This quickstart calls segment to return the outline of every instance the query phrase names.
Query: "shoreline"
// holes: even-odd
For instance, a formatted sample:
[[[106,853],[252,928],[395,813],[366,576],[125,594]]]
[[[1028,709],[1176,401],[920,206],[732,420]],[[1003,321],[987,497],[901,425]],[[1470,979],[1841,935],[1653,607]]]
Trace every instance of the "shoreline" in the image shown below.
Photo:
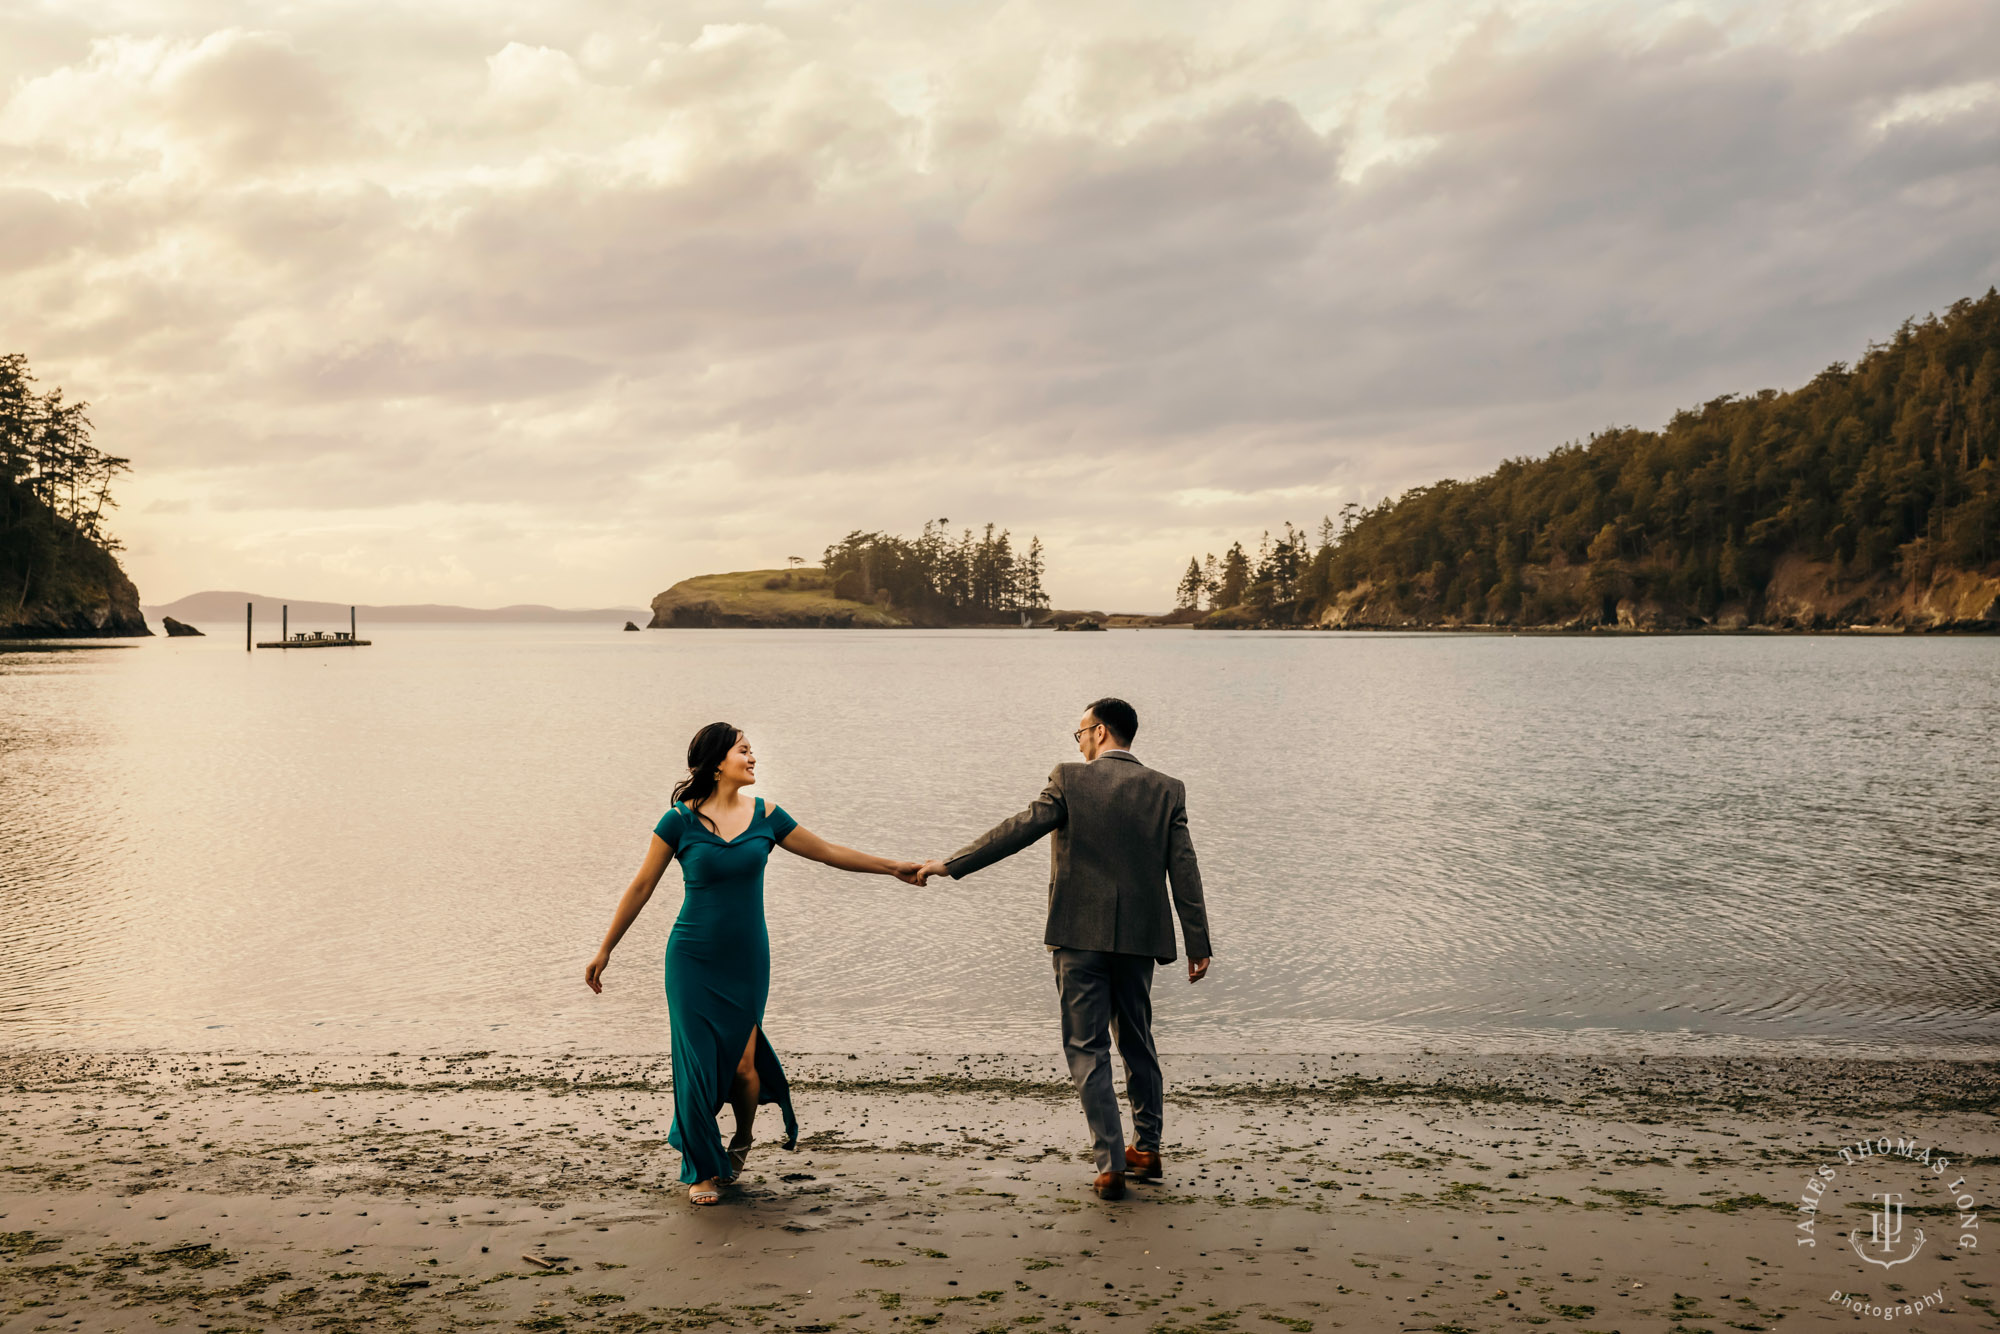
[[[1018,1330],[1111,1328],[1159,1334],[1287,1329],[1429,1330],[1786,1328],[1855,1316],[1828,1293],[1898,1296],[1835,1241],[1801,1251],[1790,1197],[1830,1153],[1875,1129],[1947,1148],[1984,1193],[2000,1183],[2000,1062],[1768,1057],[1404,1056],[1168,1057],[1167,1178],[1114,1203],[1094,1199],[1080,1113],[1054,1056],[821,1054],[787,1059],[804,1138],[793,1154],[760,1141],[741,1184],[714,1210],[690,1207],[675,1180],[664,1057],[511,1057],[485,1051],[403,1057],[42,1051],[0,1052],[0,1087],[9,1091],[0,1192],[0,1330],[205,1327],[211,1330],[512,1329]],[[1991,1261],[1938,1246],[1891,1277],[1910,1299],[1942,1289],[1921,1329],[1995,1329]]]
[[[1263,631],[1301,631],[1317,633],[1395,634],[1448,634],[1535,635],[1588,637],[1680,637],[1684,636],[1801,637],[1851,635],[1878,637],[1985,636],[2000,634],[2000,622],[1978,622],[1967,625],[1901,626],[1866,623],[1806,628],[1764,625],[1651,628],[1600,624],[1585,626],[1514,626],[1483,624],[1453,625],[1272,625],[1241,627],[1210,627],[1192,623],[1186,627],[1212,633]],[[1119,626],[1107,628],[1180,628],[1173,626]]]
[[[1297,633],[1323,635],[1458,635],[1608,638],[1740,637],[1757,638],[1865,637],[1872,638],[1982,638],[2000,636],[2000,622],[1926,626],[1860,624],[1804,628],[1758,625],[1735,627],[1703,626],[1656,628],[1605,625],[1577,626],[1516,626],[1481,624],[1360,625],[1272,624],[1221,627],[1185,622],[1104,624],[1101,631],[1194,631],[1206,634]],[[1004,623],[951,625],[827,625],[770,623],[754,624],[642,626],[641,631],[821,631],[843,633],[990,631],[1045,634],[1065,628],[1049,624],[1023,626]],[[61,634],[13,634],[0,629],[0,643],[30,648],[39,643],[59,644],[103,640],[167,638],[149,633],[98,631]],[[482,625],[552,625],[575,630],[577,625],[563,622],[411,621],[395,623],[413,627]]]

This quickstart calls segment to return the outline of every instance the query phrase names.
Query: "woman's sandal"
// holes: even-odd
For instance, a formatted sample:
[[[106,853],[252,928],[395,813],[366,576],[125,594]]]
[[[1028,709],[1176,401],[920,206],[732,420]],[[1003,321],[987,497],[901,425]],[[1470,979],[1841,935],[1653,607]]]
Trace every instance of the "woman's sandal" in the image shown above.
[[[755,1141],[746,1141],[739,1145],[733,1142],[726,1148],[732,1171],[732,1179],[742,1173],[749,1152]]]
[[[719,1203],[721,1193],[719,1187],[715,1185],[696,1184],[689,1188],[689,1198],[691,1203],[702,1206],[712,1206]]]

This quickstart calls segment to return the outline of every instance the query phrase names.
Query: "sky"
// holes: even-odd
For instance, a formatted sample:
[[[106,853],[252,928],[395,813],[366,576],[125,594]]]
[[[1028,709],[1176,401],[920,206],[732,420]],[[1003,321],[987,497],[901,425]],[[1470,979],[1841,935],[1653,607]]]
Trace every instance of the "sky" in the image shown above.
[[[134,461],[112,526],[147,603],[215,587],[335,601],[637,606],[682,577],[811,557],[853,528],[913,534],[931,517],[1041,537],[1056,606],[1163,611],[1189,556],[1524,455],[1731,393],[1790,386],[2000,279],[2000,6],[1989,0],[1769,0],[1723,3],[818,0],[621,4],[598,0],[439,0],[418,4],[0,0],[0,345],[91,408],[100,446]]]

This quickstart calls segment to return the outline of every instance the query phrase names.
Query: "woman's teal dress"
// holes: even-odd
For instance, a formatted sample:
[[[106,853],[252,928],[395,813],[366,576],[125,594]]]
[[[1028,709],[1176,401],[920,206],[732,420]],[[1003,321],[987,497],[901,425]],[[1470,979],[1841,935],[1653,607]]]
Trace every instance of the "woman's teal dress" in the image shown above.
[[[767,809],[758,798],[748,827],[734,839],[723,840],[683,803],[675,803],[654,829],[682,863],[684,899],[665,951],[665,988],[669,1005],[674,1114],[668,1141],[683,1154],[680,1180],[689,1184],[733,1174],[716,1119],[727,1102],[735,1071],[753,1028],[758,1034],[754,1060],[761,1083],[760,1103],[776,1103],[782,1111],[787,1149],[797,1146],[798,1128],[784,1072],[762,1029],[770,978],[770,948],[763,903],[763,874],[770,851],[798,825],[782,808]]]

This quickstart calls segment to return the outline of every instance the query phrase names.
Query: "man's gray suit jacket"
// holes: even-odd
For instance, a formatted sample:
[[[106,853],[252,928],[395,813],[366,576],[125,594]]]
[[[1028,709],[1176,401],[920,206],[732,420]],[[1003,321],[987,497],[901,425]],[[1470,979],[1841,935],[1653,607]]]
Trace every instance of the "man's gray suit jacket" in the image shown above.
[[[1165,965],[1177,958],[1169,897],[1180,919],[1190,958],[1211,957],[1203,892],[1187,821],[1184,784],[1144,765],[1126,752],[1111,752],[1092,762],[1058,764],[1042,794],[1023,812],[999,824],[950,858],[945,865],[953,879],[960,879],[1006,857],[1053,832],[1049,907],[1045,943],[1052,947],[1147,955]]]

